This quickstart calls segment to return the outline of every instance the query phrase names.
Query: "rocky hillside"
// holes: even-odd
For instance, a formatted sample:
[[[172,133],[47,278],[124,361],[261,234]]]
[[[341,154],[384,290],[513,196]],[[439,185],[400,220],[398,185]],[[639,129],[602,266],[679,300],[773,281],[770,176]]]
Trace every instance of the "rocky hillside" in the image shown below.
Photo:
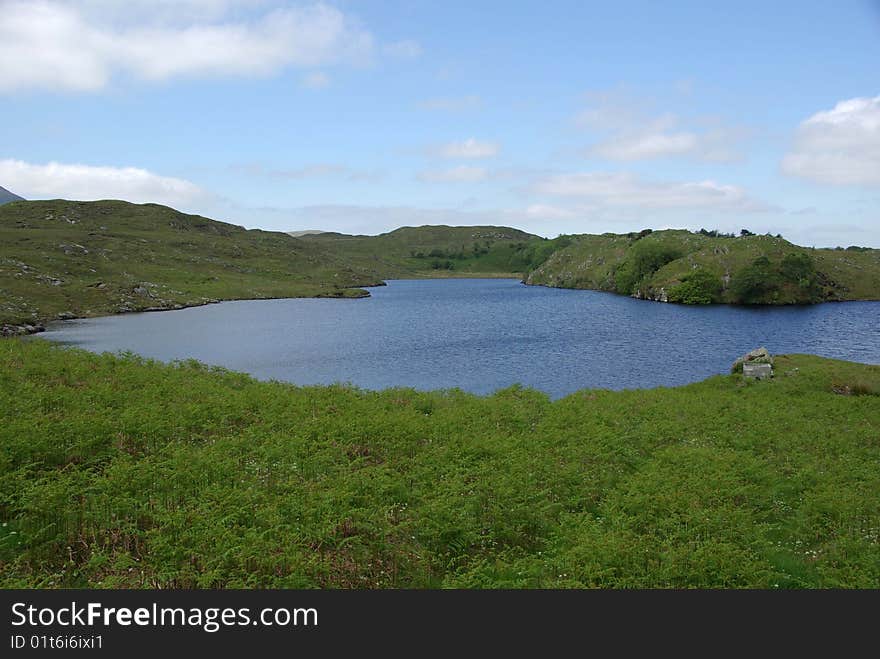
[[[645,299],[692,304],[725,303],[754,304],[785,304],[812,303],[830,300],[880,299],[880,250],[852,247],[845,249],[813,249],[794,245],[781,237],[750,235],[735,237],[708,232],[696,233],[682,230],[646,231],[637,233],[571,236],[569,245],[556,251],[544,262],[527,273],[525,280],[528,284],[609,291]]]
[[[314,243],[306,242],[283,233],[254,230],[183,213],[155,204],[137,205],[119,201],[79,202],[57,201],[21,201],[0,206],[0,326],[6,326],[6,333],[25,331],[51,319],[88,316],[129,311],[176,308],[225,299],[313,296],[353,296],[368,294],[351,288],[382,282],[375,269],[351,259],[343,260]]]

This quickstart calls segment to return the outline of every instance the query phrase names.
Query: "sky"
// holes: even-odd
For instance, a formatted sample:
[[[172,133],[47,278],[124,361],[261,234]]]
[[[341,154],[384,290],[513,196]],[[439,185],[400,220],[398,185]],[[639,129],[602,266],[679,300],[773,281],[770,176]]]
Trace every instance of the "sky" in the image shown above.
[[[780,233],[799,245],[880,247],[880,0],[673,1],[663,2],[358,0],[287,2],[271,0],[0,0],[0,185],[26,198],[123,199],[137,203],[155,202],[252,228],[289,231],[316,229],[368,234],[425,224],[514,226],[543,236],[679,228]]]

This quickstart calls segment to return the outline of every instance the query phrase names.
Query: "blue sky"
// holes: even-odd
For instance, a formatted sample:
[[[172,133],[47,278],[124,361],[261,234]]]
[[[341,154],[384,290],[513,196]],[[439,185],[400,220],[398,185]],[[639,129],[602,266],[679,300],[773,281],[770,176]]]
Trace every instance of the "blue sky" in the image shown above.
[[[246,226],[281,230],[320,229],[370,234],[418,224],[507,224],[545,235],[676,227],[779,232],[804,245],[880,245],[880,2],[869,0],[829,2],[453,2],[353,0],[321,3],[262,0],[0,0],[0,185],[29,198],[112,198],[157,202]]]

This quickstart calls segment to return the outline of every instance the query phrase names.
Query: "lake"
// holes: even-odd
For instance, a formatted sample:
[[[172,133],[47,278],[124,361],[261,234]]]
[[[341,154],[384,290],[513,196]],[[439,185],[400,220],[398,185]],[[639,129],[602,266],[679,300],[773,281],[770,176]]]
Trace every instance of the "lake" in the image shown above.
[[[130,314],[52,323],[39,337],[99,352],[129,351],[164,361],[192,358],[256,376],[302,384],[345,382],[370,389],[404,386],[426,390],[456,387],[476,393],[487,393],[518,383],[544,391],[555,399],[585,387],[615,389],[679,385],[727,372],[735,357],[762,345],[774,353],[809,353],[872,364],[880,364],[880,302],[831,303],[801,307],[690,307],[637,300],[602,292],[530,287],[510,279],[390,280],[387,286],[370,288],[372,297],[359,300],[299,299],[236,301],[174,311]]]

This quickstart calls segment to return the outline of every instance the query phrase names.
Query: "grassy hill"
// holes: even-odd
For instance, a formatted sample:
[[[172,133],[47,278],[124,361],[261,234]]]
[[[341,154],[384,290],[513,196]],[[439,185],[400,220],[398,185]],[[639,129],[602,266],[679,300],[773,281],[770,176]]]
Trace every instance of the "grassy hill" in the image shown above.
[[[679,230],[618,234],[571,236],[569,245],[557,251],[525,276],[526,283],[559,287],[604,290],[648,299],[695,304],[710,303],[780,304],[809,303],[832,300],[880,299],[880,250],[858,248],[838,249],[814,249],[797,246],[779,237],[750,235],[741,237],[710,235]]]
[[[373,393],[342,386],[304,388],[265,382],[191,362],[170,365],[62,348],[43,341],[12,339],[0,343],[0,588],[129,587],[141,588],[637,587],[877,588],[880,582],[880,368],[795,354],[776,358],[776,379],[756,383],[731,374],[675,389],[579,392],[556,402],[537,392],[513,387],[484,398],[455,391],[426,393],[402,388]]]
[[[560,246],[556,243],[515,229],[500,227],[406,227],[378,236],[352,236],[335,233],[307,232],[296,235],[247,229],[153,204],[137,205],[119,201],[81,202],[57,200],[53,201],[19,201],[0,206],[0,327],[35,325],[58,318],[91,316],[130,311],[176,308],[227,299],[320,296],[352,297],[367,294],[356,287],[377,284],[388,278],[468,276],[520,276]]]
[[[364,294],[350,288],[382,282],[379,274],[368,265],[334,255],[315,243],[300,240],[283,233],[251,230],[153,204],[137,205],[119,201],[79,202],[57,201],[19,201],[0,206],[0,325],[43,322],[62,316],[89,316],[136,310],[175,308],[224,299],[288,297],[324,295],[342,296]]]
[[[550,253],[553,242],[516,229],[492,226],[457,227],[439,226],[405,227],[377,236],[348,235],[330,232],[300,236],[303,240],[319,244],[343,258],[370,261],[389,278],[430,276],[435,277],[479,275],[513,276],[517,277],[538,263],[537,259],[545,252]]]

